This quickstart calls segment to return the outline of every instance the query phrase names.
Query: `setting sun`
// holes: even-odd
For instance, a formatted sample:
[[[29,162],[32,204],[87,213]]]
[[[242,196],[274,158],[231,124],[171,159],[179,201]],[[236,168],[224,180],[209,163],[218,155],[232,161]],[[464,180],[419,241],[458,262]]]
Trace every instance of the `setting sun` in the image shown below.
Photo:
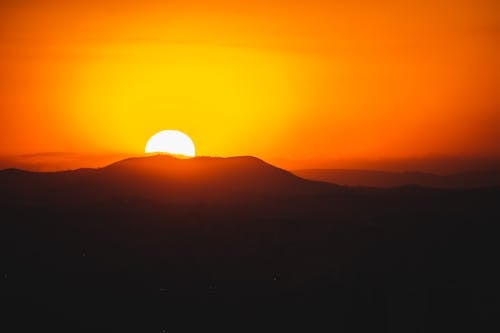
[[[145,153],[166,153],[176,155],[181,155],[189,157],[195,157],[195,147],[193,142],[190,137],[183,133],[179,131],[175,130],[163,130],[153,135],[148,141],[145,148]]]

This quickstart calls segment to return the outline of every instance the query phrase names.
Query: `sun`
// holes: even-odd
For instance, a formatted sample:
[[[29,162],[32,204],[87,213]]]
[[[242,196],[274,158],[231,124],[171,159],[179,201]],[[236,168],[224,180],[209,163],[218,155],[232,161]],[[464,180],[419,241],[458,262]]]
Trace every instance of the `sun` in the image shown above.
[[[165,153],[190,157],[195,157],[195,147],[193,142],[189,136],[182,132],[177,130],[163,130],[150,137],[145,147],[145,153]]]

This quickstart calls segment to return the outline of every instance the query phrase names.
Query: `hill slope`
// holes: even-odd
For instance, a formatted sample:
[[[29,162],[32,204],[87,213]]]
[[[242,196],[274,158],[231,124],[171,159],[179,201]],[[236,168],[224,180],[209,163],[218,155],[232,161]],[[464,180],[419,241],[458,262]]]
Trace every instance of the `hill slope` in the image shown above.
[[[2,247],[0,254],[0,294],[4,303],[3,324],[18,329],[8,331],[93,332],[281,332],[285,331],[382,332],[435,331],[489,331],[490,323],[497,323],[500,296],[498,262],[500,225],[500,188],[464,189],[432,189],[411,186],[393,189],[345,188],[305,180],[252,157],[176,159],[165,155],[124,160],[103,168],[50,173],[32,173],[13,169],[0,171],[0,235]]]
[[[353,186],[384,187],[393,187],[409,185],[416,185],[428,187],[447,188],[466,188],[496,186],[500,186],[500,172],[491,171],[489,172],[474,172],[445,175],[439,175],[430,173],[414,172],[391,172],[368,170],[323,169],[303,169],[291,171],[296,175],[310,180],[323,181],[337,184]]]
[[[111,199],[118,197],[137,197],[159,201],[177,202],[199,200],[203,201],[222,200],[238,201],[238,195],[244,195],[245,200],[253,197],[284,196],[331,191],[335,189],[334,185],[306,180],[296,176],[287,171],[275,167],[257,158],[248,156],[226,158],[200,157],[189,159],[180,159],[165,155],[125,159],[100,169],[81,169],[61,172],[37,173],[11,169],[0,171],[0,179],[2,186],[0,193],[6,200],[16,197],[22,197],[32,202],[52,200],[62,200],[79,202]]]

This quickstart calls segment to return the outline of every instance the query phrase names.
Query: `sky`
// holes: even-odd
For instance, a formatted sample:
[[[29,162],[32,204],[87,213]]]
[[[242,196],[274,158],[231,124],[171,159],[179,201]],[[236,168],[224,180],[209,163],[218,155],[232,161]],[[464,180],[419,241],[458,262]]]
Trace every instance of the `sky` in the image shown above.
[[[162,129],[180,129],[193,139],[198,155],[220,156],[253,155],[272,161],[305,161],[309,167],[327,160],[395,160],[441,156],[467,158],[500,158],[500,2],[491,0],[401,1],[397,0],[287,1],[266,0],[244,1],[192,0],[172,1],[33,1],[1,1],[0,13],[0,155],[60,153],[101,154],[142,154],[148,138]]]

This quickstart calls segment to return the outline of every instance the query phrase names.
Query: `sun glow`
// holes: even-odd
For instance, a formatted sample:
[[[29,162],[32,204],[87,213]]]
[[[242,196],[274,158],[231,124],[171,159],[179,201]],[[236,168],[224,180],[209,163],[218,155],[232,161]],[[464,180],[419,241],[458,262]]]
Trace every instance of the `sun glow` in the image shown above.
[[[153,135],[148,141],[145,148],[145,153],[166,153],[176,155],[180,155],[190,157],[195,157],[195,147],[193,142],[190,137],[183,133],[179,131],[175,130],[163,130]]]

